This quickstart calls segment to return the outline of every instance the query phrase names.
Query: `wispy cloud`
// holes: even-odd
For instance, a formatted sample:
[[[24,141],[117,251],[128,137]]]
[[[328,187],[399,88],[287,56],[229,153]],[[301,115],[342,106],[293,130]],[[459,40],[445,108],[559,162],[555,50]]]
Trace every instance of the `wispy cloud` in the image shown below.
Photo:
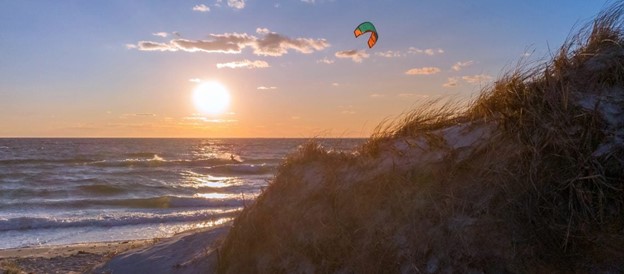
[[[421,94],[415,93],[400,93],[396,95],[398,96],[396,97],[409,98],[427,98],[430,96],[428,95]]]
[[[385,52],[376,52],[375,55],[388,58],[396,57],[400,57],[403,55],[400,53],[402,52],[389,50]]]
[[[374,98],[382,98],[386,96],[384,94],[372,93],[374,94],[370,94],[369,97]]]
[[[202,82],[202,80],[198,78],[193,78],[188,80],[190,81],[188,82],[198,83]]]
[[[259,34],[269,34],[271,31],[269,29],[265,28],[256,28],[256,33]]]
[[[229,7],[236,9],[243,9],[245,6],[245,0],[228,0],[227,3]]]
[[[318,60],[317,59],[317,63],[332,64],[336,61],[331,59],[330,59],[326,57],[325,58]]]
[[[261,68],[265,68],[270,67],[268,63],[260,60],[252,61],[245,59],[246,60],[224,63],[220,63],[216,64],[216,67],[220,69],[223,68],[233,68],[231,69],[240,68],[246,68],[250,69]]]
[[[440,72],[440,69],[437,67],[423,67],[421,68],[414,68],[409,70],[405,72],[405,74],[410,75],[430,75],[435,74]]]
[[[272,86],[268,87],[264,86],[260,86],[256,88],[258,89],[256,90],[276,90],[277,88],[278,87]]]
[[[150,41],[141,41],[137,43],[136,48],[143,51],[174,51],[220,53],[236,54],[241,53],[243,49],[249,47],[253,49],[253,53],[260,56],[281,56],[287,53],[291,50],[301,53],[307,54],[327,48],[331,45],[324,39],[302,38],[291,38],[268,30],[264,28],[258,28],[256,32],[264,36],[259,38],[255,36],[244,33],[236,33],[210,34],[210,39],[205,40],[175,39],[171,40],[167,43],[163,43]]]
[[[302,0],[300,1],[306,3],[310,4],[314,4],[315,2],[315,0]]]
[[[461,78],[470,84],[479,84],[491,81],[493,78],[492,76],[484,74],[482,74],[478,75],[464,76]]]
[[[136,45],[132,45],[135,47],[128,47],[128,44],[127,47],[130,48],[135,48],[142,51],[176,51],[180,50],[176,47],[171,45],[172,44],[163,43],[148,41],[141,41]]]
[[[203,4],[198,4],[200,5],[195,5],[192,9],[193,11],[204,12],[209,12],[210,10],[211,9],[207,6]]]
[[[274,32],[271,32],[266,29],[264,29],[258,34],[264,34],[264,37],[256,40],[252,46],[254,49],[254,53],[258,55],[275,56],[280,56],[287,53],[288,50],[291,49],[301,53],[307,54],[315,51],[319,51],[329,47],[329,43],[324,39],[300,38],[290,38]]]
[[[152,33],[152,35],[165,38],[168,36],[168,33],[164,32],[155,32],[157,33]]]
[[[344,51],[339,51],[334,54],[338,58],[348,58],[355,62],[360,63],[365,59],[369,57],[370,55],[363,50],[348,50]]]
[[[210,118],[197,115],[193,115],[195,116],[190,116],[182,118],[183,120],[200,122],[205,123],[234,123],[238,121],[234,119],[212,119]]]
[[[450,77],[446,80],[448,81],[442,85],[443,87],[450,88],[457,87],[459,79],[456,77]]]
[[[136,117],[156,117],[157,115],[153,113],[124,113],[119,116],[120,119],[126,119]]]
[[[425,49],[421,49],[413,47],[411,47],[408,49],[408,53],[415,54],[424,54],[432,56],[437,54],[441,54],[444,53],[444,50],[439,48],[435,49],[431,48]]]
[[[456,71],[460,71],[463,68],[471,65],[475,62],[471,60],[470,61],[460,62],[455,63],[452,67],[452,70]]]
[[[340,111],[341,114],[346,115],[351,115],[356,114],[356,110],[355,112],[353,105],[347,105],[345,106],[341,105],[337,107],[343,110]]]

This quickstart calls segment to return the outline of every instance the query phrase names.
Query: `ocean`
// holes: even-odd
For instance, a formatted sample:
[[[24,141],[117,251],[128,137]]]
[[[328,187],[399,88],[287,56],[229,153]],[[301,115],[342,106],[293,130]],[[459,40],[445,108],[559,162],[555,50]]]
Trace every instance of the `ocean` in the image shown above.
[[[294,152],[307,139],[0,139],[0,249],[37,246],[160,238],[191,229],[214,226],[232,220],[240,209],[252,202],[270,182],[278,166],[288,153]],[[362,143],[364,139],[323,139],[318,141],[326,146],[341,150],[353,149]]]

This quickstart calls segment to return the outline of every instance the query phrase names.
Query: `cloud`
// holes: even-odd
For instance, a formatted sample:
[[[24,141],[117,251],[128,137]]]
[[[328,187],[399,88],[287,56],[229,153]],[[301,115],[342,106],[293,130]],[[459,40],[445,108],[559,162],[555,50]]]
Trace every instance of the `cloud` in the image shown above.
[[[121,114],[118,118],[123,119],[127,119],[133,117],[156,117],[157,115],[153,113],[123,113],[125,114]]]
[[[442,85],[443,87],[452,88],[458,86],[458,80],[460,80],[456,77],[450,77],[446,80],[448,81]]]
[[[125,45],[127,49],[137,49],[137,45],[131,44],[127,44]]]
[[[195,5],[192,9],[193,11],[204,12],[209,12],[210,10],[211,9],[207,6],[203,4],[199,4],[201,5]]]
[[[364,50],[349,50],[345,51],[339,51],[334,54],[338,58],[349,58],[353,61],[359,63],[361,63],[364,59],[369,57],[369,53],[368,55]]]
[[[341,114],[350,115],[352,115],[356,113],[355,111],[351,110],[345,110],[341,111]]]
[[[226,63],[219,63],[216,65],[218,69],[225,68],[233,68],[231,69],[240,68],[246,68],[250,69],[259,68],[265,68],[270,67],[268,63],[260,60],[252,61],[245,59],[246,60]]]
[[[257,38],[248,34],[230,33],[226,33],[224,34],[211,34],[211,40],[200,40],[178,39],[171,40],[169,44],[171,47],[188,52],[226,53],[241,53],[242,49],[248,46],[251,46]]]
[[[257,34],[266,34],[270,33],[270,30],[266,28],[257,28],[256,31]]]
[[[324,39],[300,38],[291,38],[272,32],[265,28],[258,28],[256,32],[264,36],[259,38],[255,36],[244,33],[236,33],[210,34],[210,39],[202,40],[193,40],[180,38],[171,40],[167,43],[154,42],[150,41],[141,41],[137,43],[136,48],[143,51],[174,51],[220,53],[236,54],[241,53],[243,49],[249,47],[253,49],[253,53],[260,56],[281,56],[292,50],[300,53],[307,54],[327,48],[331,45]]]
[[[236,9],[243,9],[245,6],[245,0],[228,0],[227,2],[228,6],[233,8]]]
[[[401,93],[396,95],[399,97],[408,98],[415,98],[413,97],[420,98],[427,98],[430,96],[428,95],[413,93]]]
[[[494,78],[490,76],[485,74],[479,74],[481,75],[463,76],[462,79],[471,84],[479,84],[490,81]]]
[[[139,42],[138,42],[135,48],[142,51],[176,51],[179,49],[169,44],[156,42],[148,41],[141,41]]]
[[[263,38],[256,40],[252,46],[256,55],[273,56],[280,56],[287,53],[289,49],[295,50],[295,51],[306,54],[321,50],[329,47],[329,43],[324,39],[298,38],[291,38],[266,30],[265,36]]]
[[[411,47],[408,49],[408,53],[415,54],[424,54],[432,56],[437,54],[441,54],[444,53],[444,50],[439,48],[435,49],[430,48],[428,49],[421,49],[413,47]]]
[[[335,82],[331,84],[332,86],[336,87],[340,86],[340,84],[336,82]]]
[[[331,59],[330,59],[326,57],[325,58],[318,60],[317,59],[317,63],[332,64],[336,61]]]
[[[234,123],[238,122],[237,120],[233,119],[210,119],[210,118],[197,115],[193,115],[193,116],[184,117],[182,118],[183,120],[200,122],[203,123],[220,123],[218,124],[225,123]],[[193,125],[199,125],[197,124],[190,124]]]
[[[300,1],[306,3],[310,4],[314,4],[315,2],[315,0],[302,0]]]
[[[165,38],[168,36],[168,33],[164,32],[155,32],[157,33],[152,33],[152,35]]]
[[[189,79],[189,82],[199,83],[203,81],[202,80],[198,78],[191,78],[193,79]]]
[[[274,86],[269,87],[261,86],[260,86],[256,88],[259,90],[274,90],[278,88]]]
[[[299,116],[291,116],[291,119],[294,120],[299,120],[302,118]]]
[[[389,50],[385,52],[376,52],[375,55],[384,57],[389,58],[396,57],[400,57],[403,55],[398,51],[393,51]]]
[[[382,94],[373,93],[375,94],[372,94],[368,95],[372,98],[382,98],[386,96]]]
[[[472,65],[474,63],[471,59],[470,61],[462,62],[458,62],[453,65],[452,68],[455,71],[459,71],[463,68]]]
[[[440,69],[436,67],[423,67],[421,68],[414,68],[409,70],[405,72],[405,74],[410,75],[430,75],[435,74],[440,72]]]

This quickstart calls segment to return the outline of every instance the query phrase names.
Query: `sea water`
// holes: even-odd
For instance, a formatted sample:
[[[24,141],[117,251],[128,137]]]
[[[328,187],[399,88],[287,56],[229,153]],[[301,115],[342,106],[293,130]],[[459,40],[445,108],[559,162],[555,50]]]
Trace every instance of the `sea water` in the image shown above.
[[[253,201],[269,183],[282,160],[307,140],[303,139],[0,139],[0,249],[34,246],[159,238],[195,228],[209,227],[229,221],[245,206]],[[327,146],[345,150],[352,149],[362,143],[362,139],[326,139],[318,141]]]

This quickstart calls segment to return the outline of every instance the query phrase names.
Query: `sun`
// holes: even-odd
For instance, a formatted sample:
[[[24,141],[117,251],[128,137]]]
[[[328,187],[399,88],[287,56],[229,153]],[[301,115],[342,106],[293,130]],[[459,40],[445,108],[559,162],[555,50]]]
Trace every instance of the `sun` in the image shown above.
[[[193,91],[193,101],[195,106],[200,113],[205,114],[210,114],[214,115],[223,113],[228,109],[230,102],[230,95],[228,91],[224,86],[217,82],[204,82],[197,85]]]

